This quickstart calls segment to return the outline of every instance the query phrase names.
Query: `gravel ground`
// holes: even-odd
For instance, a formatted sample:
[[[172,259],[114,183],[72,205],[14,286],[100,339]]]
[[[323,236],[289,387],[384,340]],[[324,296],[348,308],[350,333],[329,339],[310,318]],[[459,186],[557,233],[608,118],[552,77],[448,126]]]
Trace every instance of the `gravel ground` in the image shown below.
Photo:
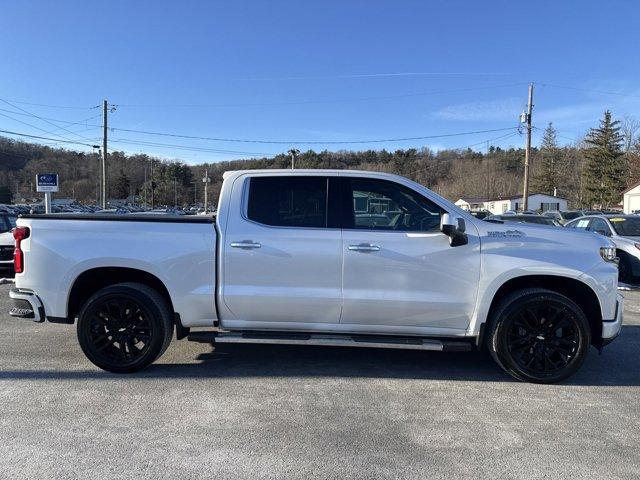
[[[85,359],[77,343],[73,326],[34,323],[9,318],[8,285],[0,286],[0,477],[15,479],[50,478],[230,478],[336,479],[357,478],[640,478],[640,293],[626,292],[625,324],[621,336],[599,356],[594,349],[580,372],[564,384],[548,386],[517,383],[506,376],[482,353],[446,353],[305,347],[227,346],[214,350],[208,345],[175,341],[161,360],[142,373],[122,377],[97,370]]]

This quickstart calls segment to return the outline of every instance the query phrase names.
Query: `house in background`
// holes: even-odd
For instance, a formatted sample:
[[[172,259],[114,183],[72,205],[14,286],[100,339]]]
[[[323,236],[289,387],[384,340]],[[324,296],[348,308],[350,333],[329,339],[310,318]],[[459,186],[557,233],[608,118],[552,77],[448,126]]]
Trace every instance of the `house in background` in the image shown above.
[[[528,200],[528,209],[534,211],[547,211],[568,210],[568,203],[567,199],[555,196],[539,193],[529,195]],[[523,195],[516,195],[508,197],[494,199],[490,199],[485,202],[485,208],[493,214],[501,214],[509,210],[520,211],[523,209]]]
[[[455,202],[456,205],[465,210],[473,212],[483,210],[487,210],[493,214],[501,214],[510,210],[521,211],[523,204],[523,198],[521,194],[512,196],[489,199],[478,197],[463,197]],[[568,201],[560,197],[550,195],[534,193],[529,195],[528,210],[541,211],[568,210]],[[640,187],[639,185],[638,202],[639,204],[638,209],[640,209]]]
[[[488,198],[480,197],[463,197],[456,201],[455,204],[456,205],[464,210],[471,211],[471,212],[483,210],[485,209],[485,205],[484,205]]]
[[[640,210],[640,183],[623,193],[623,212],[626,214],[630,214],[636,211]]]

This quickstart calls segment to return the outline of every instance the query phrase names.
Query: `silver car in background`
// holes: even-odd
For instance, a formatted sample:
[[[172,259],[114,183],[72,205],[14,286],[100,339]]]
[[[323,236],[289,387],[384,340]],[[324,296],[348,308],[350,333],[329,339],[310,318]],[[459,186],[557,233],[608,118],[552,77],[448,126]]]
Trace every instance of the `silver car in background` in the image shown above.
[[[589,215],[579,218],[567,223],[564,227],[578,229],[592,232],[609,237],[615,243],[619,260],[619,281],[626,283],[632,283],[640,278],[640,215],[625,215],[603,214],[601,215]]]

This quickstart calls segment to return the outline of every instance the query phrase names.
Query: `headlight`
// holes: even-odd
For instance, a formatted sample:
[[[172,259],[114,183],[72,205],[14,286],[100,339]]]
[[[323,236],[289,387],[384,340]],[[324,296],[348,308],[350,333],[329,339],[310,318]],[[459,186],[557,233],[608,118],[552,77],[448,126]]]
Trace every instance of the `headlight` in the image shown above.
[[[600,250],[601,257],[606,261],[609,262],[617,262],[616,249],[615,247],[601,247]]]

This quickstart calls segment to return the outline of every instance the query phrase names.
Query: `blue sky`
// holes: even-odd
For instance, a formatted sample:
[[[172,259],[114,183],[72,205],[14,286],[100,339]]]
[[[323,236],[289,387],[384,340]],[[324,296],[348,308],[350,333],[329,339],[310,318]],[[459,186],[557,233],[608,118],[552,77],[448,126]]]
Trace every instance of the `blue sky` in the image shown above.
[[[302,150],[430,147],[435,149],[474,146],[484,150],[487,140],[504,147],[523,145],[523,136],[500,131],[418,140],[352,144],[321,143],[434,136],[514,127],[526,101],[527,82],[535,82],[534,124],[541,129],[552,120],[565,143],[584,134],[609,107],[616,118],[640,115],[640,64],[637,60],[640,41],[640,2],[634,1],[386,1],[116,1],[0,1],[3,22],[0,31],[0,98],[13,104],[0,103],[0,129],[96,144],[100,136],[99,117],[73,126],[58,121],[77,122],[101,113],[93,107],[106,98],[118,107],[110,117],[111,127],[229,139],[284,141],[278,144],[194,140],[112,131],[113,148],[199,162],[246,158],[254,154],[276,154],[295,146]],[[165,146],[135,145],[142,141],[201,148],[200,152]],[[49,118],[48,123],[28,114]]]

